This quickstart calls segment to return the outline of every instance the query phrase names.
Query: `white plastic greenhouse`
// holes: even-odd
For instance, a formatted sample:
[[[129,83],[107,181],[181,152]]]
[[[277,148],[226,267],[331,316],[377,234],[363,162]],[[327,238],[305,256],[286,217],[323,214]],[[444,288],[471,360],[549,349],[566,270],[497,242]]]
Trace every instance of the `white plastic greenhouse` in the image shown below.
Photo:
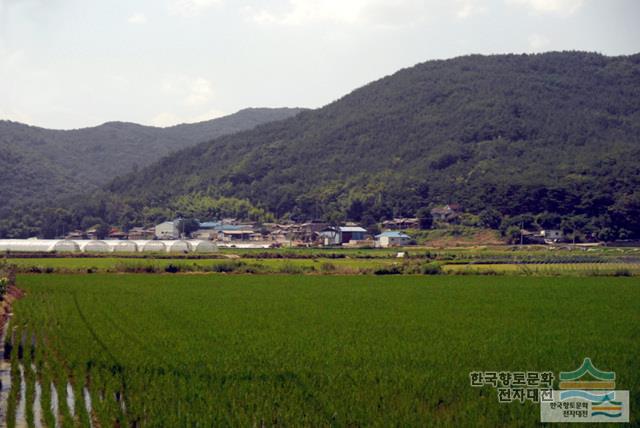
[[[75,241],[67,240],[32,239],[10,239],[8,240],[0,240],[0,251],[5,252],[7,251],[12,252],[80,252],[80,247]]]
[[[186,253],[190,252],[191,248],[189,242],[182,240],[166,240],[161,242],[165,243],[167,253]]]
[[[134,253],[138,251],[138,247],[134,241],[122,240],[108,240],[105,241],[110,248],[111,252],[116,253]]]
[[[191,251],[197,253],[211,253],[217,251],[217,246],[210,241],[202,240],[193,240],[189,242],[191,246]]]
[[[167,252],[166,246],[163,241],[153,240],[138,240],[134,241],[137,246],[139,252]]]
[[[111,247],[105,241],[99,240],[74,240],[79,246],[81,252],[86,253],[108,253],[112,251]]]
[[[192,253],[209,253],[216,252],[218,248],[214,243],[204,240],[167,240],[163,241],[157,240],[138,240],[134,241],[122,240],[56,240],[34,239],[9,239],[0,241],[0,252],[44,252],[48,253],[61,252],[104,253],[125,253],[148,252],[181,254]]]

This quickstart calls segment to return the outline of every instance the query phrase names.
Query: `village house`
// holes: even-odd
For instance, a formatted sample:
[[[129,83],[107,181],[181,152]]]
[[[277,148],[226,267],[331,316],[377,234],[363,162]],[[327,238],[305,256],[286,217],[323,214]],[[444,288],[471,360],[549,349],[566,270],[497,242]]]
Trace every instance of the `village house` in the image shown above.
[[[561,230],[548,229],[537,231],[530,231],[523,229],[520,231],[521,237],[521,242],[524,244],[554,244],[565,241],[565,236]]]
[[[430,212],[432,217],[434,221],[449,222],[453,220],[458,217],[460,207],[456,204],[449,204],[444,206],[433,208]]]
[[[376,240],[376,246],[384,248],[393,247],[405,246],[410,244],[412,240],[411,237],[401,232],[395,231],[385,231],[380,234],[375,236]]]
[[[564,240],[564,233],[560,230],[546,229],[539,232],[540,237],[544,240],[545,243],[550,244],[556,243]]]
[[[218,235],[218,231],[211,229],[199,229],[191,233],[191,238],[195,239],[204,240],[214,240],[216,239]]]
[[[219,231],[218,238],[219,240],[224,242],[260,240],[262,234],[256,233],[252,230],[246,229],[239,229],[237,230],[223,230]]]
[[[111,227],[107,237],[108,239],[117,240],[122,240],[127,239],[127,233],[123,232],[120,228],[116,227]]]
[[[178,239],[180,236],[179,231],[177,226],[177,222],[173,221],[166,221],[155,226],[155,237],[158,239],[169,239],[167,240]]]
[[[353,241],[365,241],[367,230],[359,226],[341,226],[339,227],[327,227],[318,232],[317,234],[323,245],[327,246],[334,245],[342,245],[351,243]]]
[[[398,230],[415,229],[419,229],[419,222],[418,218],[394,218],[393,220],[387,220],[382,222],[382,228],[389,230]]]
[[[270,235],[272,240],[281,241],[296,241],[302,243],[312,243],[316,238],[318,233],[327,227],[327,223],[312,221],[314,222],[283,224],[276,224],[271,227]]]
[[[128,240],[146,240],[153,239],[155,235],[155,228],[133,227],[128,232]]]
[[[97,227],[93,227],[88,229],[87,229],[85,233],[87,239],[93,240],[97,240],[98,238],[98,231]]]
[[[199,222],[199,229],[191,233],[191,237],[195,239],[208,240],[216,240],[218,237],[219,228],[222,226],[222,222],[212,221],[207,222]]]
[[[85,239],[86,235],[82,230],[73,230],[65,236],[65,239]]]

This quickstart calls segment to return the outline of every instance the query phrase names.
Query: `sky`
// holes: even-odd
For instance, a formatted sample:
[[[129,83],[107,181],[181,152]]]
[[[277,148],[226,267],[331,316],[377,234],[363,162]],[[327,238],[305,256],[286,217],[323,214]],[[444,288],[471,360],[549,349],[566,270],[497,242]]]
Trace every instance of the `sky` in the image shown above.
[[[209,0],[0,0],[0,118],[56,129],[80,128],[117,120],[159,126],[206,120],[232,113],[247,107],[321,107],[369,82],[424,61],[449,58],[467,54],[528,53],[562,50],[585,50],[611,55],[626,55],[640,52],[640,0]]]

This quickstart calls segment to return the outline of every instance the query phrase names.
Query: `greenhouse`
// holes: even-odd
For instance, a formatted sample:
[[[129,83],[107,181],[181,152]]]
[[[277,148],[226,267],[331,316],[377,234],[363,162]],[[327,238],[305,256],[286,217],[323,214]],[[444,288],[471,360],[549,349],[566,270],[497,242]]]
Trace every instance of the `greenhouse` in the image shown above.
[[[86,253],[106,253],[111,252],[111,248],[105,241],[99,240],[75,240],[79,247],[81,252]]]
[[[186,253],[190,252],[191,248],[189,242],[182,240],[175,240],[171,241],[167,240],[168,241],[161,241],[165,244],[167,253]]]
[[[7,240],[0,240],[0,251],[5,252],[76,252],[80,251],[79,245],[75,242],[70,240],[38,239],[11,239]]]
[[[138,247],[134,241],[120,240],[109,240],[105,241],[110,248],[110,251],[114,253],[134,253],[138,251]]]
[[[217,251],[217,246],[210,241],[204,240],[193,240],[189,242],[191,246],[191,251],[197,253],[211,253]]]
[[[166,244],[161,241],[153,240],[137,240],[139,241],[134,241],[137,246],[139,252],[167,252]]]

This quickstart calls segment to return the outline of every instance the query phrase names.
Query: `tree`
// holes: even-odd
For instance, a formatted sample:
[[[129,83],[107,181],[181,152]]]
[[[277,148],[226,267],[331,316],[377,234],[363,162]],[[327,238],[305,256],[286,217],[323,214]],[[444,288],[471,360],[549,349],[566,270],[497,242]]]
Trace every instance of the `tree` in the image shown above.
[[[510,226],[506,229],[505,234],[504,234],[508,244],[519,244],[521,240],[521,229],[516,226]]]
[[[180,234],[184,236],[189,236],[193,232],[199,229],[200,225],[198,221],[194,219],[190,218],[184,218],[178,220],[176,226]]]
[[[502,214],[494,208],[484,209],[479,215],[481,225],[487,228],[494,229],[498,229],[502,220]]]
[[[96,230],[96,235],[98,239],[104,239],[108,237],[110,233],[111,229],[109,225],[105,222],[102,222],[97,225]]]
[[[429,229],[432,227],[433,223],[433,218],[431,214],[429,209],[427,207],[423,207],[418,210],[416,214],[419,222],[420,228],[424,230]]]

